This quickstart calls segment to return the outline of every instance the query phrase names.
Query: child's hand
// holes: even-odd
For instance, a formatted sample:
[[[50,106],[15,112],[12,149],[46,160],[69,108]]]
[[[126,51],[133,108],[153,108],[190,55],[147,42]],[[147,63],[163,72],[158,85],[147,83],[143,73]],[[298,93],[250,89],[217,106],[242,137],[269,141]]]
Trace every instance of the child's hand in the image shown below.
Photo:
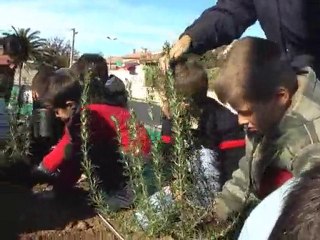
[[[59,175],[59,171],[51,172],[46,169],[45,168],[41,162],[39,165],[34,167],[31,171],[31,175],[35,177],[36,178],[40,179],[47,178],[55,178]]]

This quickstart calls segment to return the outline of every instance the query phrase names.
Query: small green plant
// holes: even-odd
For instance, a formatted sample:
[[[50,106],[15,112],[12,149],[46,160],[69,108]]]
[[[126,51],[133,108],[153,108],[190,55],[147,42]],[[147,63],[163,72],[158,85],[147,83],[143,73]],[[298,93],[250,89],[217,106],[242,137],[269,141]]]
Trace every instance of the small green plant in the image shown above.
[[[81,130],[81,137],[82,143],[81,147],[82,155],[82,166],[84,173],[86,176],[90,191],[90,202],[100,214],[109,214],[107,203],[106,205],[105,195],[99,186],[99,177],[95,174],[95,170],[96,166],[94,166],[91,160],[89,155],[90,147],[90,132],[89,128],[90,120],[90,115],[88,110],[86,107],[89,102],[90,81],[91,77],[91,73],[90,72],[86,74],[81,99],[81,104],[82,110],[80,114]]]
[[[31,125],[32,121],[31,116],[21,114],[21,109],[17,101],[13,100],[8,111],[9,127],[9,137],[6,143],[5,147],[3,151],[9,162],[13,162],[19,161],[25,159],[30,156],[31,134]],[[12,99],[16,99],[19,92],[14,92],[12,95]]]
[[[137,221],[130,221],[137,226],[128,226],[127,233],[131,232],[140,226],[144,228],[146,235],[152,238],[162,236],[171,236],[178,239],[187,239],[199,236],[211,236],[211,233],[205,232],[201,232],[197,227],[198,225],[211,209],[206,209],[196,206],[192,201],[190,192],[194,191],[192,177],[189,169],[190,163],[195,156],[193,147],[195,143],[191,133],[191,117],[185,105],[184,99],[175,91],[173,74],[169,71],[165,77],[162,88],[165,92],[169,103],[173,127],[173,137],[174,141],[169,160],[164,158],[162,143],[159,139],[153,139],[153,143],[150,164],[145,164],[142,160],[140,155],[122,152],[125,158],[126,169],[136,196],[135,201],[135,211],[129,215]],[[132,121],[129,122],[131,138],[135,140],[136,132],[136,118],[132,113]],[[150,197],[147,190],[151,183],[156,191],[158,191],[156,203],[152,202]],[[151,173],[152,178],[147,179],[142,176],[147,168]],[[163,77],[159,73],[159,69],[155,70],[149,75]],[[172,203],[168,204],[168,191],[171,192]],[[143,212],[142,217],[137,220],[137,213]],[[150,103],[153,96],[151,95],[146,101]],[[171,175],[168,179],[168,168],[170,168]],[[168,53],[169,49],[165,45],[164,49]],[[133,151],[137,146],[133,146]]]
[[[203,192],[195,188],[195,182],[202,181],[201,174],[196,176],[192,171],[193,159],[199,157],[196,150],[197,142],[192,136],[192,119],[189,111],[186,107],[186,100],[176,92],[174,84],[174,76],[170,70],[164,75],[158,67],[149,65],[146,71],[146,78],[150,85],[149,97],[145,101],[150,104],[154,98],[153,94],[155,89],[163,91],[168,101],[172,121],[173,141],[169,155],[163,152],[163,144],[159,138],[152,139],[152,150],[150,154],[150,159],[146,159],[141,153],[141,145],[138,140],[139,126],[136,116],[132,110],[128,125],[131,144],[127,150],[120,147],[121,159],[125,169],[124,173],[128,180],[128,184],[134,193],[134,209],[111,213],[105,201],[106,194],[99,188],[99,180],[94,176],[95,168],[88,157],[89,145],[88,120],[90,118],[85,110],[81,114],[81,122],[82,126],[81,133],[82,139],[83,167],[87,176],[91,193],[91,200],[99,213],[114,221],[127,239],[131,239],[133,233],[144,230],[144,236],[152,239],[169,236],[175,239],[228,239],[211,228],[203,227],[203,219],[212,212],[212,206],[204,207],[196,203],[195,196],[199,199],[207,197],[202,196]],[[88,88],[85,83],[81,105],[85,106],[87,102]],[[112,117],[118,132],[118,142],[121,143],[120,128],[117,119]],[[169,54],[170,46],[167,42],[163,49],[165,54]],[[160,131],[155,127],[150,126],[149,133]],[[148,111],[151,119],[153,119],[152,105]],[[131,101],[131,89],[129,85],[129,98]],[[168,195],[171,199],[168,204]]]
[[[159,77],[161,73],[159,67],[155,65],[145,65],[143,69],[145,74],[145,86],[148,87],[153,87],[153,88],[159,85]]]

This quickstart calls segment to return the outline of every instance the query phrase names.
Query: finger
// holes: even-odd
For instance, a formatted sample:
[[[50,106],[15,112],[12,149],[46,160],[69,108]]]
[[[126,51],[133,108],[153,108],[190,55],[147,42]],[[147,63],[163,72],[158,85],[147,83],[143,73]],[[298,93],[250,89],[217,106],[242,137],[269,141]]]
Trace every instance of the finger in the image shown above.
[[[166,72],[168,69],[169,64],[169,60],[168,57],[164,56],[165,57],[160,58],[159,62],[161,70],[164,72]]]
[[[187,49],[188,48],[184,43],[182,40],[179,40],[172,48],[169,53],[170,59],[176,59],[180,57]]]
[[[179,55],[179,51],[181,51],[180,49],[180,45],[179,47],[177,44],[175,45],[174,46],[170,51],[169,54],[170,59],[174,59],[178,57]]]

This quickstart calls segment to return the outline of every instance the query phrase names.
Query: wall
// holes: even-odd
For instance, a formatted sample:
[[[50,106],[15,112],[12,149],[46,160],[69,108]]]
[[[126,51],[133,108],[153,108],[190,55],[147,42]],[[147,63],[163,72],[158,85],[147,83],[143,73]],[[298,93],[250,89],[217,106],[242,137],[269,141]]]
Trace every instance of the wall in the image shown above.
[[[145,100],[147,96],[147,89],[144,85],[144,76],[143,65],[139,65],[137,66],[136,67],[136,74],[133,75],[129,73],[130,72],[125,69],[111,70],[109,72],[114,75],[121,79],[125,84],[127,87],[131,82],[131,91],[132,97],[138,99]]]
[[[24,85],[31,85],[32,80],[35,75],[37,72],[37,70],[33,70],[24,68],[22,69],[22,73],[21,84]],[[16,85],[20,84],[19,83],[19,75],[20,71],[18,67],[15,72],[14,83]]]

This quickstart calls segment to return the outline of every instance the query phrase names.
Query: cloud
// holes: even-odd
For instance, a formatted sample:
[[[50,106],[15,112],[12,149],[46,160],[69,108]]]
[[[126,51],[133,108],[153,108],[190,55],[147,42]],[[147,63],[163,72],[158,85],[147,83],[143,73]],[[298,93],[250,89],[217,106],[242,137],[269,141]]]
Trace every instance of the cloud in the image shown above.
[[[78,32],[76,39],[76,48],[82,52],[103,52],[107,55],[114,55],[126,53],[134,48],[140,49],[142,46],[152,50],[160,50],[163,44],[167,40],[172,42],[183,32],[184,28],[192,23],[201,13],[206,8],[212,5],[216,1],[202,0],[193,1],[179,0],[162,0],[158,1],[144,0],[43,0],[0,0],[0,30],[8,30],[12,25],[19,28],[24,28],[29,27],[33,30],[37,30],[41,31],[41,37],[48,38],[58,36],[69,40],[71,36],[70,28],[75,28]],[[115,36],[119,40],[115,41],[107,40],[106,36]],[[254,33],[260,30],[255,27],[249,29],[248,33]]]
[[[11,25],[22,28],[30,27],[34,30],[40,30],[43,37],[51,37],[58,36],[69,40],[71,36],[70,28],[75,27],[78,32],[76,39],[76,46],[82,51],[94,50],[99,51],[108,50],[110,45],[116,46],[119,48],[128,49],[134,47],[146,47],[152,49],[159,49],[165,40],[174,40],[180,33],[183,29],[181,27],[181,20],[186,18],[185,13],[180,12],[178,13],[168,12],[168,9],[159,7],[153,5],[128,3],[131,1],[121,0],[94,0],[90,1],[80,0],[49,0],[45,1],[41,0],[23,0],[10,1],[0,0],[0,17],[1,15],[0,29],[5,30],[9,29]],[[111,43],[106,38],[107,35],[116,36],[120,40],[116,43]]]

